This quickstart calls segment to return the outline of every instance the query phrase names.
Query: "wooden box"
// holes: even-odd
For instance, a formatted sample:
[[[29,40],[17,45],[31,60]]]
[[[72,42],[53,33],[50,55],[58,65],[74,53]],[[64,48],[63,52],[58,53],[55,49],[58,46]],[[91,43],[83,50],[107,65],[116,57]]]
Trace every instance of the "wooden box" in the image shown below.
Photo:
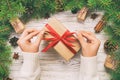
[[[22,33],[24,31],[25,27],[24,25],[19,18],[14,18],[10,20],[10,22],[14,29],[16,33]]]
[[[84,7],[78,12],[78,13],[77,17],[78,21],[84,21],[86,18],[88,12],[88,8]]]
[[[118,62],[119,61],[114,60],[112,56],[111,55],[107,55],[106,60],[104,66],[105,64],[105,67],[110,69],[115,70],[117,66]]]

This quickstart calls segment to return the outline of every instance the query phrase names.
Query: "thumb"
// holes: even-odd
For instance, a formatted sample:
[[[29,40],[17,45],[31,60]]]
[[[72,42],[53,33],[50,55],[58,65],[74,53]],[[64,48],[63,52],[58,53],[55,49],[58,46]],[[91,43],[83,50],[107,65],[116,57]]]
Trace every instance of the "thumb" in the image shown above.
[[[85,42],[86,43],[83,36],[82,36],[81,32],[76,31],[78,32],[76,32],[77,38],[79,41],[82,47],[83,45],[84,47]]]

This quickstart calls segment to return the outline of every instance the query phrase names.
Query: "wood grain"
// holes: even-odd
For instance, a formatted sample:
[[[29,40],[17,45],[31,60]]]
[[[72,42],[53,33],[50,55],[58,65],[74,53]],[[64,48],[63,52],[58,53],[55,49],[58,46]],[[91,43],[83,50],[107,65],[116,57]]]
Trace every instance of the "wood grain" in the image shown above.
[[[41,76],[40,80],[78,80],[79,71],[80,65],[80,57],[81,51],[76,55],[75,55],[71,61],[67,62],[53,49],[51,49],[47,52],[46,53],[42,53],[41,51],[46,45],[46,43],[42,42],[40,48],[40,61],[41,69],[42,71],[40,76]],[[71,31],[79,30],[83,30],[90,31],[94,33],[94,28],[98,22],[99,22],[102,17],[103,13],[101,12],[96,12],[101,15],[100,16],[94,20],[91,19],[90,16],[87,16],[86,20],[83,22],[82,23],[78,22],[77,21],[77,14],[73,14],[69,11],[64,11],[66,12],[62,12],[52,15],[52,17],[55,17],[62,22],[64,26]],[[100,77],[100,80],[110,80],[110,78],[109,74],[105,72],[104,64],[106,56],[103,46],[105,41],[108,37],[103,31],[101,33],[97,34],[96,35],[97,38],[101,40],[101,45],[99,49],[97,57],[98,67],[98,73]],[[13,64],[11,66],[11,72],[9,76],[14,79],[16,77],[19,75],[19,71],[22,65],[23,58],[21,52],[20,48],[18,47],[14,49],[13,48],[13,52],[19,52],[20,56],[19,60],[13,60]],[[48,19],[42,19],[38,20],[33,20],[26,24],[25,26],[28,28],[33,28],[42,29],[44,25],[48,22]],[[17,37],[21,36],[14,33],[12,33],[11,36],[19,36]]]

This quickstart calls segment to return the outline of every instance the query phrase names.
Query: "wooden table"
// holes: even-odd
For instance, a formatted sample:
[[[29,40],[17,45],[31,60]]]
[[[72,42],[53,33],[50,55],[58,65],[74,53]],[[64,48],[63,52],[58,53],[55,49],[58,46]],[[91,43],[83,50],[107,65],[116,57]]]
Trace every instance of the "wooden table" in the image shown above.
[[[40,52],[40,60],[41,68],[42,70],[41,75],[41,79],[39,80],[78,80],[78,75],[80,64],[80,56],[81,52],[78,53],[71,61],[67,62],[56,52],[52,49],[51,48],[48,52],[44,53]],[[73,14],[69,11],[64,11],[66,12],[61,12],[54,15],[52,15],[52,17],[56,17],[59,20],[71,31],[80,30],[84,30],[94,32],[94,28],[95,26],[102,17],[103,13],[104,12],[97,12],[99,15],[99,17],[94,20],[90,18],[90,15],[88,15],[86,20],[84,21],[86,22],[81,22],[81,23],[77,21],[77,19],[76,14]],[[100,80],[110,80],[109,77],[109,75],[105,72],[104,63],[106,56],[105,52],[104,51],[103,46],[105,41],[108,37],[103,31],[100,33],[95,35],[101,40],[101,45],[99,49],[97,57],[98,65],[98,71],[100,78]],[[13,78],[17,77],[19,75],[19,71],[23,62],[23,60],[20,48],[18,47],[13,49],[13,52],[19,52],[20,56],[19,60],[13,60],[13,64],[11,66],[10,71],[11,69],[10,77]],[[26,27],[31,28],[33,28],[42,29],[45,24],[46,24],[48,20],[46,19],[40,19],[38,20],[32,20],[26,24]],[[47,45],[43,42],[42,42],[40,47],[40,51],[41,51],[42,48],[46,46]],[[14,33],[13,34],[12,32],[11,37],[14,36],[20,37],[18,36],[21,36]]]

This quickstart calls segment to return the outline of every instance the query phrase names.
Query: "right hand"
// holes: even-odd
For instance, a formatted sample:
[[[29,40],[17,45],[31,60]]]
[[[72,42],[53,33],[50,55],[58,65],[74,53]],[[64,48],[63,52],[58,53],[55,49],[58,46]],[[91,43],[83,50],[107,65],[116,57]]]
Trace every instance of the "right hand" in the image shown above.
[[[39,46],[44,33],[44,30],[39,31],[35,29],[28,29],[24,30],[24,31],[17,43],[18,43],[18,44],[22,50],[22,51],[26,52],[35,53],[39,51]],[[36,38],[35,42],[32,43],[31,40],[34,36],[37,36],[37,40]]]
[[[100,40],[98,40],[92,32],[84,31],[79,31],[77,34],[78,39],[82,47],[82,55],[85,57],[91,57],[96,56],[100,45]]]

